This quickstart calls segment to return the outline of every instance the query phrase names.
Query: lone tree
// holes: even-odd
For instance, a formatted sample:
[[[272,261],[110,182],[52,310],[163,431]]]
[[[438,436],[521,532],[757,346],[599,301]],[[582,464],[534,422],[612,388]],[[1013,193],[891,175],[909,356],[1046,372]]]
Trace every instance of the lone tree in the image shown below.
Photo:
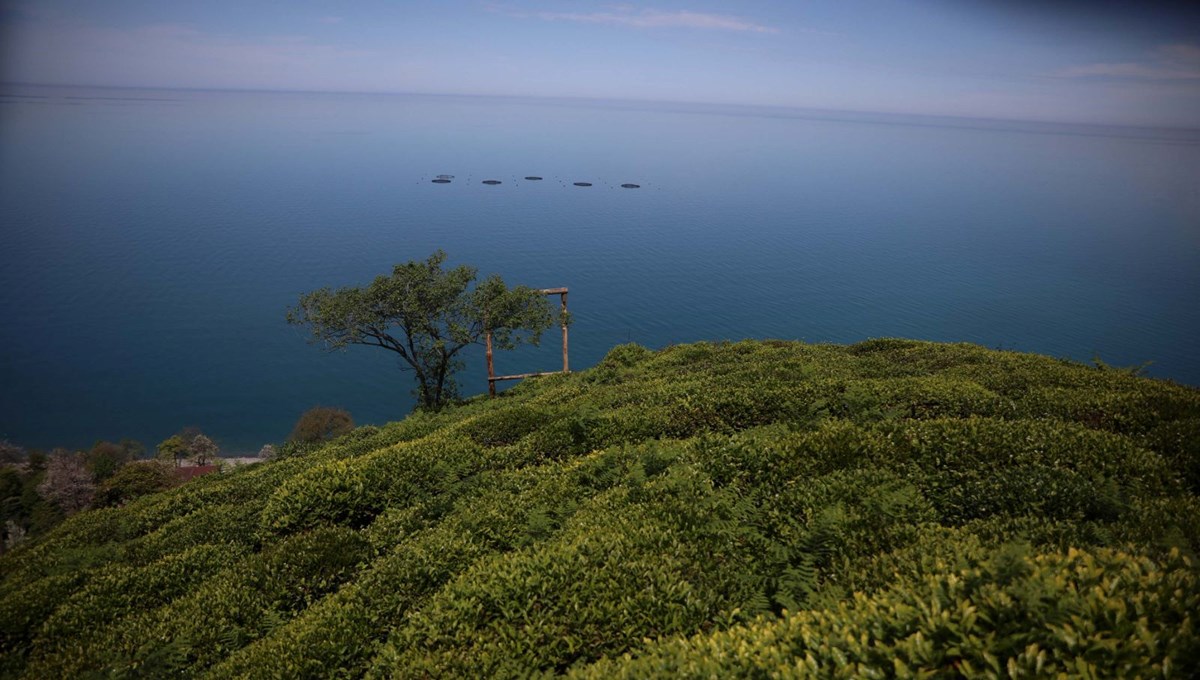
[[[182,460],[188,456],[188,443],[182,436],[177,434],[172,436],[158,444],[156,448],[157,453],[156,458],[161,461],[166,462],[173,462],[176,467],[179,467]]]
[[[82,454],[68,452],[64,450],[55,450],[48,459],[45,476],[37,488],[38,493],[45,499],[59,507],[65,514],[69,515],[84,509],[91,503],[95,489],[95,485]]]
[[[98,441],[84,456],[84,460],[96,483],[100,484],[112,476],[125,465],[141,456],[144,451],[143,445],[139,442],[129,439],[123,439],[118,443],[103,441]]]
[[[210,438],[202,434],[198,434],[192,439],[188,446],[188,452],[193,463],[198,466],[205,466],[211,464],[218,452],[218,447]]]
[[[538,290],[522,286],[508,288],[498,275],[489,276],[471,288],[477,277],[477,269],[466,266],[443,270],[446,254],[439,249],[425,261],[413,261],[395,266],[391,275],[377,277],[370,285],[361,288],[321,289],[302,295],[297,306],[287,310],[288,323],[310,327],[314,341],[333,351],[353,344],[375,346],[399,354],[405,369],[414,371],[417,382],[416,395],[419,409],[438,410],[458,395],[453,373],[463,367],[459,354],[466,346],[480,342],[490,330],[495,348],[511,349],[525,342],[537,345],[543,332],[556,320],[551,304]]]
[[[7,440],[0,440],[0,466],[17,466],[24,462],[26,458],[26,454],[25,449],[12,443]]]
[[[294,427],[289,438],[289,442],[315,443],[329,441],[349,432],[354,429],[354,423],[350,413],[340,408],[324,407],[317,406],[310,409],[301,415]]]

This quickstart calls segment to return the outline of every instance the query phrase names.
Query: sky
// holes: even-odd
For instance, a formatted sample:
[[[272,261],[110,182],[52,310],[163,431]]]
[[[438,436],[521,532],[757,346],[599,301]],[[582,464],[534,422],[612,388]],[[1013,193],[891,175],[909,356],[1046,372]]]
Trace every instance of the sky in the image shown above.
[[[1200,3],[1021,0],[743,0],[737,3],[688,0],[619,3],[582,0],[355,0],[102,0],[0,0],[0,82],[178,88],[423,93],[630,99],[1074,122],[1200,128]]]

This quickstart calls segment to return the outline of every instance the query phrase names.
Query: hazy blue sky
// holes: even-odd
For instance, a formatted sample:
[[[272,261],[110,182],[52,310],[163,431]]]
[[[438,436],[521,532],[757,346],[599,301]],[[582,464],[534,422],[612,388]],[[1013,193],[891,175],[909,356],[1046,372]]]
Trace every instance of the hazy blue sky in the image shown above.
[[[700,0],[621,3],[557,0],[530,1],[272,0],[33,0],[3,3],[1,80],[12,82],[211,88],[413,92],[621,98],[1200,127],[1200,10],[1159,3],[948,0],[807,0],[716,2]]]

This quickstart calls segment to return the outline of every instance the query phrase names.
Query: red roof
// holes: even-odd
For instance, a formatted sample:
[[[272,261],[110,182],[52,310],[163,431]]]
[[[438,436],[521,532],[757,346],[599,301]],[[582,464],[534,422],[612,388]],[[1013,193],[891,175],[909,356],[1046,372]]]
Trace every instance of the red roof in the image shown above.
[[[175,472],[181,481],[188,481],[197,477],[213,473],[219,472],[220,468],[215,465],[204,465],[202,466],[187,466],[176,468]]]

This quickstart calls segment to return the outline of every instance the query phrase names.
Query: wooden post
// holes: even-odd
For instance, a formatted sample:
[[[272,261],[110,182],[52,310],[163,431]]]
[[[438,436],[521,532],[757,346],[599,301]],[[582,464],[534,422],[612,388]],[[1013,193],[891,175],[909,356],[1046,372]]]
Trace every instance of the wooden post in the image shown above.
[[[561,294],[562,326],[562,341],[563,363],[563,373],[569,373],[568,352],[568,328],[566,316],[567,312],[567,292],[565,288]]]
[[[488,376],[489,394],[492,397],[496,396],[496,382],[507,380],[517,380],[530,377],[550,375],[558,372],[542,372],[497,376],[494,371],[492,337],[491,332],[487,331],[485,335],[486,356]],[[552,289],[541,289],[539,292],[545,295],[559,295],[561,300],[563,353],[563,362],[562,373],[569,373],[568,334],[568,325],[566,321],[568,288],[554,288]]]
[[[488,376],[489,396],[494,397],[496,394],[493,358],[492,335],[489,329],[486,334],[486,357]]]

